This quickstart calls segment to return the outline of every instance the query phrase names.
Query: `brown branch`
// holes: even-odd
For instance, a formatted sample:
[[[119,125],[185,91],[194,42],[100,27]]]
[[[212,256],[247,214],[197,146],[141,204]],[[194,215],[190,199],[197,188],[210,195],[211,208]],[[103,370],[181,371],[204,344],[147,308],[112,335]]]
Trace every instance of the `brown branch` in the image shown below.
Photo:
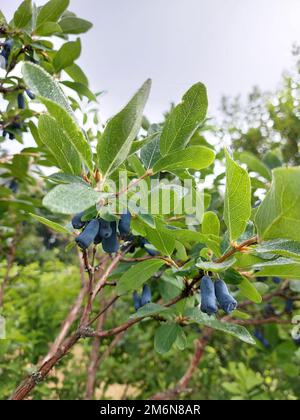
[[[257,236],[255,236],[253,237],[248,239],[241,243],[242,244],[236,245],[234,244],[229,251],[228,251],[223,255],[219,258],[215,260],[215,262],[220,263],[221,263],[233,256],[236,252],[242,252],[243,250],[251,245],[256,244],[258,239]]]
[[[209,328],[205,328],[203,331],[203,337],[196,340],[195,345],[195,350],[187,369],[185,373],[174,387],[162,392],[156,394],[149,398],[151,400],[169,400],[177,397],[180,393],[188,391],[188,385],[193,376],[197,369],[201,361],[204,354],[205,348],[213,334],[213,330]]]
[[[11,243],[8,249],[7,256],[7,260],[6,258],[7,264],[6,269],[3,280],[1,284],[0,291],[0,308],[3,307],[5,290],[9,281],[10,277],[10,273],[14,263],[16,252],[17,242],[21,232],[21,226],[19,223],[16,227],[15,233]]]

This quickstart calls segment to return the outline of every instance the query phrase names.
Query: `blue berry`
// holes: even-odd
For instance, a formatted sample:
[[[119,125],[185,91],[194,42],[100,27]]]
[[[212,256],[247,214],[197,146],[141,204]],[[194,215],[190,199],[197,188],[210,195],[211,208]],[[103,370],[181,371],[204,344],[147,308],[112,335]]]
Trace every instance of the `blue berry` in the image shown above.
[[[265,338],[260,330],[255,330],[254,333],[254,337],[263,344],[264,347],[269,348],[270,348],[270,344],[268,340]]]
[[[143,306],[150,302],[151,302],[152,297],[151,294],[151,290],[150,288],[146,283],[143,287],[143,289],[141,297],[141,306]]]
[[[111,236],[107,238],[103,238],[102,245],[104,251],[109,254],[117,252],[119,249],[119,243],[117,235],[117,227],[116,222],[111,222],[110,224],[112,231],[112,232]]]
[[[12,180],[11,180],[8,186],[9,189],[15,194],[17,193],[18,189],[18,184],[16,180],[14,179]]]
[[[150,244],[145,238],[141,238],[140,244],[141,246],[141,248],[145,249],[145,251],[151,256],[155,256],[159,254],[150,247],[147,245],[151,245]]]
[[[86,226],[82,233],[78,236],[77,236],[75,240],[81,249],[86,249],[92,244],[98,233],[99,229],[99,220],[97,219],[92,219]]]
[[[134,307],[136,311],[141,307],[141,298],[137,292],[135,290],[133,293],[133,299]]]
[[[86,222],[82,221],[81,218],[83,217],[84,213],[85,212],[81,212],[77,214],[72,218],[72,219],[71,223],[74,229],[81,229],[85,226]]]
[[[127,211],[127,213],[122,214],[118,225],[118,229],[120,234],[122,238],[124,238],[129,235],[130,232],[131,218],[132,217],[129,211]]]
[[[294,306],[293,301],[294,300],[288,299],[285,304],[285,308],[284,309],[285,313],[288,313],[289,314],[293,312]]]
[[[25,108],[25,104],[24,95],[21,93],[19,93],[17,97],[18,107],[19,109],[23,109]]]
[[[221,308],[228,314],[229,314],[235,310],[237,306],[237,302],[230,294],[226,284],[223,280],[217,280],[215,283],[215,294],[218,302]]]
[[[35,95],[30,89],[26,89],[26,93],[30,99],[34,100],[35,99]]]
[[[280,277],[273,277],[272,280],[275,284],[280,284],[282,280]]]
[[[201,311],[209,315],[209,316],[216,313],[218,309],[217,308],[215,292],[214,288],[214,284],[212,280],[209,276],[204,276],[201,281],[200,289],[201,291]]]

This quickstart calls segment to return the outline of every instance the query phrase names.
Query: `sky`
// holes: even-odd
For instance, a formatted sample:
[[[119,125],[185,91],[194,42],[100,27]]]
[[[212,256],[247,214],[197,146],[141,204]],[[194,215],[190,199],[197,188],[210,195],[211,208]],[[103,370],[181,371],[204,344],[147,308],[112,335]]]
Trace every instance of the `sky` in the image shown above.
[[[282,72],[291,68],[293,61],[291,53],[292,44],[296,42],[300,43],[300,0],[71,0],[70,9],[80,16],[93,22],[94,28],[82,36],[82,55],[79,62],[89,78],[93,91],[106,91],[100,102],[100,108],[103,118],[107,118],[118,112],[148,76],[153,80],[152,92],[146,108],[146,114],[152,122],[158,121],[171,102],[178,102],[185,91],[194,83],[200,81],[207,85],[211,116],[217,112],[222,95],[246,95],[255,84],[264,90],[275,89],[278,85]],[[21,0],[0,0],[0,8],[6,16],[11,16]],[[37,0],[37,4],[44,4],[44,1]]]

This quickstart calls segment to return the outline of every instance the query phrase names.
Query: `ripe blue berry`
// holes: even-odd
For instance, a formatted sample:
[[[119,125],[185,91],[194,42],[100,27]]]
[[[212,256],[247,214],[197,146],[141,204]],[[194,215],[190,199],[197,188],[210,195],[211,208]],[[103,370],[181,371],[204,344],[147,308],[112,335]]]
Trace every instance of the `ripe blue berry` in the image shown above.
[[[102,245],[104,251],[109,254],[117,252],[119,249],[119,243],[117,235],[117,227],[116,222],[111,222],[110,224],[112,231],[112,232],[111,236],[107,238],[103,238]]]
[[[18,190],[18,184],[16,180],[14,179],[12,180],[11,180],[8,186],[8,187],[12,192],[16,194]]]
[[[270,345],[269,341],[265,338],[260,330],[255,330],[254,333],[254,337],[263,344],[264,347],[269,348],[270,346]]]
[[[141,307],[141,298],[137,292],[135,290],[133,293],[133,299],[134,307],[136,311]]]
[[[237,306],[237,302],[231,295],[228,290],[226,283],[222,280],[217,280],[215,283],[215,294],[218,302],[221,308],[228,314],[229,314],[235,310]]]
[[[121,236],[123,238],[129,235],[130,231],[131,217],[131,215],[129,211],[127,211],[127,213],[122,214],[118,225],[118,229]]]
[[[24,95],[21,93],[19,93],[17,97],[18,107],[19,109],[23,109],[25,108],[25,104]]]
[[[156,256],[157,254],[157,252],[147,245],[151,245],[150,244],[145,238],[141,238],[140,244],[141,246],[141,248],[145,249],[146,252],[151,256]]]
[[[81,249],[86,249],[91,245],[98,233],[99,229],[99,220],[97,219],[92,219],[86,226],[82,233],[75,239],[76,243],[78,244]]]
[[[26,92],[29,98],[33,100],[35,99],[35,95],[30,89],[26,89]]]
[[[288,299],[285,304],[285,308],[284,309],[285,313],[288,313],[289,314],[293,312],[294,306],[293,301],[294,300]]]
[[[275,284],[280,284],[282,279],[279,277],[273,277],[272,280]]]
[[[111,236],[113,231],[112,230],[111,222],[105,221],[104,219],[100,219],[100,226],[99,233],[102,238],[103,239],[107,239]]]
[[[71,223],[74,229],[81,229],[85,226],[86,222],[82,221],[81,219],[84,214],[84,212],[79,212],[81,213],[76,214],[72,219]]]
[[[151,302],[152,297],[151,294],[151,290],[150,288],[146,283],[143,287],[143,289],[141,297],[141,306],[143,306],[150,302]]]
[[[216,313],[218,309],[217,308],[215,293],[214,284],[212,280],[209,276],[204,276],[201,281],[200,289],[201,293],[201,311],[211,316],[211,315]]]

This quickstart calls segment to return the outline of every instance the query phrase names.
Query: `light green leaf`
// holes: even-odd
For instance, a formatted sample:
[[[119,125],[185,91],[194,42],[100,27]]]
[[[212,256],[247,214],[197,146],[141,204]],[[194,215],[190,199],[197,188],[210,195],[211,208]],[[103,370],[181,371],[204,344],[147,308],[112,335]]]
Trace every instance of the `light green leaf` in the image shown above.
[[[276,276],[285,278],[296,279],[300,279],[300,261],[295,261],[291,259],[285,258],[278,258],[278,259],[270,261],[259,263],[252,266],[252,269],[256,269],[260,270],[258,275],[256,274],[257,277],[266,276]]]
[[[40,139],[48,149],[53,156],[58,166],[63,172],[68,173],[75,175],[81,175],[81,162],[80,157],[70,140],[58,121],[48,115],[41,115],[39,119],[38,127]]]
[[[75,118],[72,110],[70,106],[69,102],[61,88],[59,84],[41,67],[35,64],[28,62],[23,63],[22,71],[23,75],[26,85],[33,91],[36,96],[40,96],[49,99],[58,104],[67,111]]]
[[[209,211],[204,214],[202,224],[202,233],[205,234],[212,234],[218,237],[220,233],[220,222],[217,215],[213,211]]]
[[[264,242],[252,249],[259,254],[267,253],[290,257],[298,259],[300,256],[300,242],[282,239],[277,239],[265,242]]]
[[[229,232],[231,242],[237,240],[244,232],[248,221],[251,215],[251,185],[248,173],[242,168],[230,157],[229,153],[225,149],[226,159],[226,189],[225,196],[224,219]]]
[[[74,63],[70,66],[65,68],[64,71],[76,82],[84,85],[87,86],[89,85],[89,82],[87,77],[81,68],[75,63]]]
[[[211,261],[203,261],[200,259],[197,261],[196,266],[201,269],[205,271],[220,272],[227,270],[235,264],[236,260],[235,258],[232,258],[220,263],[218,263]]]
[[[56,103],[46,98],[42,98],[41,100],[46,106],[48,111],[56,120],[69,139],[87,167],[91,172],[93,169],[93,154],[90,145],[87,140],[83,132],[79,127],[74,120],[66,110]]]
[[[41,7],[38,13],[36,21],[36,27],[37,27],[46,22],[56,22],[67,8],[69,5],[69,0],[49,0],[45,5]]]
[[[132,290],[135,290],[139,288],[150,278],[164,265],[164,261],[157,259],[150,260],[144,261],[132,266],[123,274],[118,282],[117,289],[117,294],[122,294]]]
[[[255,220],[260,240],[265,240],[283,238],[298,241],[300,237],[300,167],[294,168],[278,168],[273,171],[273,180],[271,188],[266,197],[258,209]]]
[[[156,331],[154,341],[154,346],[156,351],[161,354],[167,353],[171,348],[177,338],[177,336],[180,332],[180,326],[177,324],[173,324],[168,323],[161,325]]]
[[[31,216],[43,224],[47,226],[53,230],[60,233],[65,233],[70,234],[70,231],[66,228],[55,222],[49,220],[43,217],[30,213],[29,212],[30,216]]]
[[[245,152],[237,153],[237,157],[240,162],[244,163],[248,166],[249,170],[255,172],[271,182],[272,176],[271,172],[267,165],[264,164],[260,159],[250,152],[244,151]]]
[[[61,28],[58,23],[54,22],[46,22],[42,24],[35,30],[35,34],[39,36],[48,36],[56,33],[60,33],[62,32]]]
[[[141,150],[141,159],[146,169],[149,169],[153,167],[157,161],[161,158],[160,149],[160,133],[156,133],[149,143],[144,146]]]
[[[125,107],[122,111],[121,111],[108,122],[104,131],[98,142],[97,151],[98,166],[104,178],[106,178],[112,173],[125,161],[129,154],[131,149],[132,143],[139,131],[141,126],[144,107],[149,95],[151,85],[151,81],[147,80],[140,89]]]
[[[156,221],[156,228],[154,229],[147,225],[145,226],[146,232],[146,236],[149,242],[153,245],[164,255],[171,256],[175,248],[175,239],[173,235],[163,226],[161,222]]]
[[[191,321],[201,325],[204,325],[210,328],[227,333],[249,344],[255,345],[256,343],[252,336],[250,334],[247,329],[242,326],[218,321],[218,320],[203,313],[197,308],[193,308],[187,310],[185,314]]]
[[[178,332],[175,344],[178,349],[182,351],[187,347],[187,338],[184,330],[181,326],[179,331]]]
[[[242,282],[238,284],[238,287],[243,296],[244,296],[253,302],[259,304],[262,302],[262,298],[260,294],[252,283],[245,277],[243,277],[243,281]]]
[[[53,174],[46,178],[53,182],[59,184],[66,184],[77,183],[81,183],[85,185],[88,185],[81,177],[69,174],[61,173],[63,172],[59,172]]]
[[[32,0],[24,0],[20,5],[16,11],[13,18],[15,27],[18,28],[25,28],[32,16]]]
[[[79,183],[69,184],[59,185],[55,187],[44,197],[43,201],[43,205],[51,211],[55,213],[68,214],[75,214],[83,211],[95,205],[99,200],[101,196],[101,193],[97,192],[90,187]]]
[[[61,27],[63,32],[67,34],[78,34],[87,32],[93,26],[92,23],[86,20],[79,18],[71,16],[69,17],[63,17],[59,22],[60,27]]]
[[[184,95],[181,103],[176,106],[170,113],[166,121],[161,135],[160,146],[161,154],[164,156],[168,154],[185,148],[187,145],[193,134],[205,117],[207,112],[208,103],[206,89],[202,83],[197,83],[190,88]]]
[[[165,156],[156,162],[153,168],[153,172],[156,173],[162,171],[170,171],[184,169],[192,169],[199,170],[205,168],[209,166],[213,163],[215,157],[215,153],[210,149],[206,147],[202,146],[191,146],[184,150],[179,151],[165,155]]]
[[[97,101],[97,98],[91,90],[84,84],[78,83],[79,82],[66,81],[62,81],[64,82],[60,82],[64,85],[78,93],[79,96],[84,96],[88,98],[90,102],[91,101]]]
[[[53,65],[56,71],[58,72],[67,67],[73,64],[74,61],[80,56],[81,50],[81,44],[80,39],[75,40],[77,41],[71,41],[63,44],[59,50],[57,52],[54,57],[53,61]]]
[[[153,316],[154,315],[158,314],[165,311],[168,311],[169,309],[165,307],[155,303],[148,303],[142,307],[135,313],[130,316],[130,319],[144,318]]]

